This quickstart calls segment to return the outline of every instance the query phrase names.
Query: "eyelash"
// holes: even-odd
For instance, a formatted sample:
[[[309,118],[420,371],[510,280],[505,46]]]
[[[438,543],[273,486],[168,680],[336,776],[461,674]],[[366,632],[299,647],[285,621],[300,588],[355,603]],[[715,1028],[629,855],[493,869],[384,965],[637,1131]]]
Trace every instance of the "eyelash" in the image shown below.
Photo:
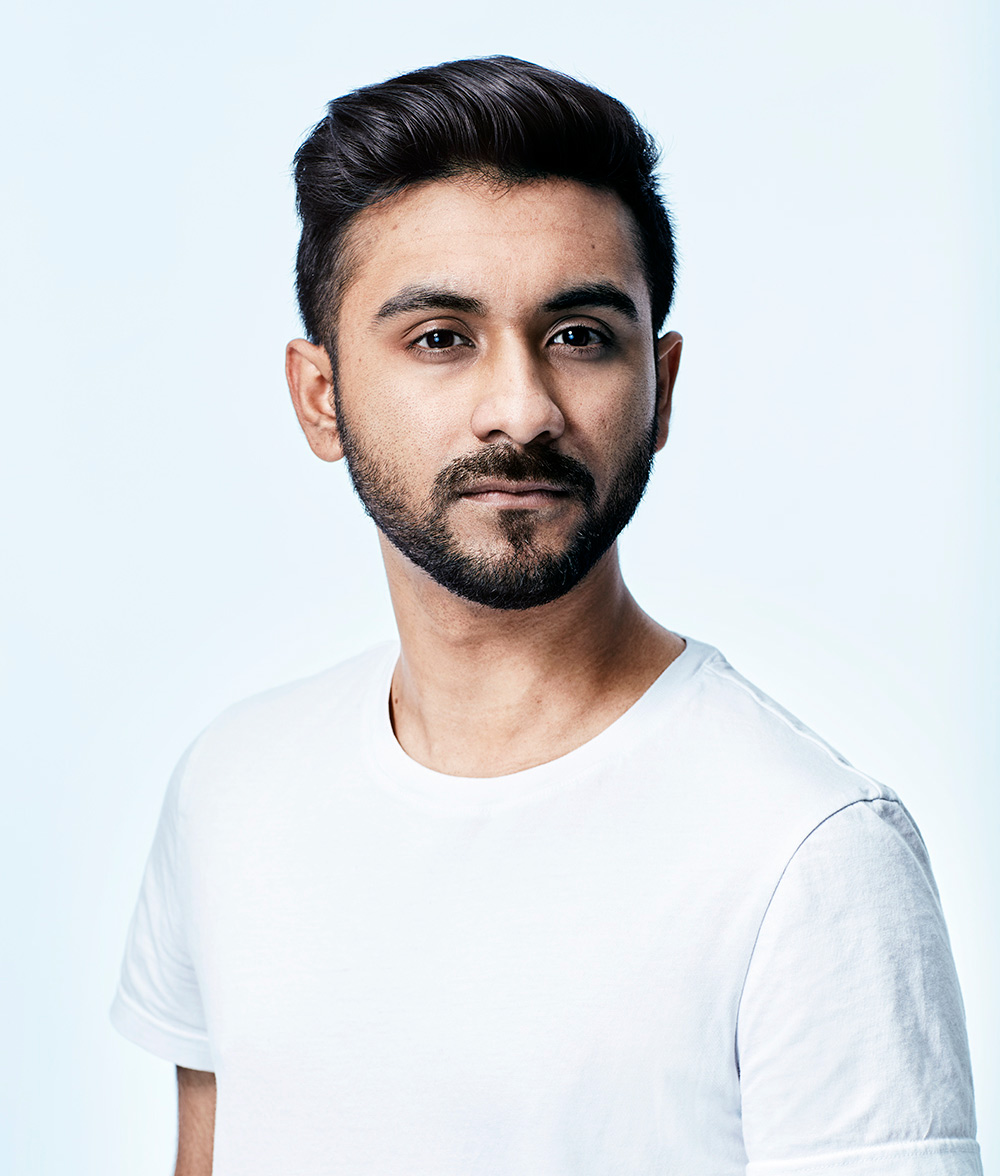
[[[577,324],[562,327],[552,338],[549,342],[554,342],[559,336],[571,331],[585,331],[597,341],[582,345],[561,344],[573,351],[607,350],[612,346],[612,338],[603,332],[591,326]]]
[[[450,347],[441,347],[437,348],[420,346],[421,341],[435,335],[449,335],[460,341],[457,346],[462,347],[472,347],[473,345],[469,339],[453,329],[447,328],[437,328],[423,332],[409,344],[409,348],[415,350],[429,352],[448,351],[457,345],[453,343]]]
[[[473,347],[471,340],[451,328],[437,328],[422,333],[408,345],[408,349],[429,353],[440,353],[449,351],[459,347]],[[560,336],[572,331],[584,331],[597,340],[584,345],[562,344],[556,345],[574,352],[583,352],[600,350],[606,351],[614,344],[611,337],[593,327],[581,324],[570,324],[561,328],[557,333],[550,338],[549,343],[554,343]],[[422,341],[433,335],[450,335],[456,341],[448,346],[439,347],[421,346]]]

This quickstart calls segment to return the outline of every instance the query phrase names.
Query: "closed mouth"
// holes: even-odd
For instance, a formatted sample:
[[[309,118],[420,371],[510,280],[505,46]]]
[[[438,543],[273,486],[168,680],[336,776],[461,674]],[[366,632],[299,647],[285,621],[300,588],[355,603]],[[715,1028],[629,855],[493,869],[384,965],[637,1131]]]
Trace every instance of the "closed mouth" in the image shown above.
[[[460,492],[463,497],[493,494],[510,495],[515,496],[541,494],[556,496],[567,494],[565,487],[546,482],[516,481],[497,479],[491,479],[476,482],[464,488]]]

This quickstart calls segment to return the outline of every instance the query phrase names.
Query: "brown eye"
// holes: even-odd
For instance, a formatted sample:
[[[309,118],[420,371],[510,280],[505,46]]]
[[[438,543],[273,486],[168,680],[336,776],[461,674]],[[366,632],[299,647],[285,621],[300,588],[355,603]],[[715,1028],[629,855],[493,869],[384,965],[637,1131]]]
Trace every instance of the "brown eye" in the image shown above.
[[[562,328],[551,340],[554,344],[580,350],[600,347],[608,345],[610,340],[595,329],[580,325]]]
[[[424,350],[443,350],[458,346],[469,346],[469,341],[455,331],[446,329],[438,329],[427,332],[414,341],[414,346]]]

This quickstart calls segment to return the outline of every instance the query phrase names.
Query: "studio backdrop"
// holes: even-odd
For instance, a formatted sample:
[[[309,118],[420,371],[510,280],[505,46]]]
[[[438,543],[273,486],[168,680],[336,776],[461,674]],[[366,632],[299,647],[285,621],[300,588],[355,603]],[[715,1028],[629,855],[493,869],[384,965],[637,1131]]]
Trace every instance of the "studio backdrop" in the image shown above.
[[[567,71],[610,91],[634,109],[662,145],[662,183],[677,223],[682,272],[670,326],[686,336],[670,439],[622,548],[626,575],[641,604],[668,627],[719,646],[733,664],[906,801],[929,844],[965,993],[986,1170],[1000,1163],[1000,1075],[997,1042],[997,532],[997,52],[995,15],[984,0],[915,4],[892,0],[539,4],[265,3],[87,4],[42,0],[8,18],[3,55],[4,280],[4,658],[3,987],[7,1014],[0,1108],[0,1170],[25,1176],[155,1176],[169,1171],[175,1138],[173,1069],[116,1037],[107,1018],[126,930],[167,779],[185,746],[224,706],[249,693],[317,671],[394,632],[373,529],[351,494],[344,469],[315,461],[298,430],[282,379],[283,344],[300,331],[291,290],[296,231],[289,161],[330,97],[420,65],[462,56],[509,53]]]

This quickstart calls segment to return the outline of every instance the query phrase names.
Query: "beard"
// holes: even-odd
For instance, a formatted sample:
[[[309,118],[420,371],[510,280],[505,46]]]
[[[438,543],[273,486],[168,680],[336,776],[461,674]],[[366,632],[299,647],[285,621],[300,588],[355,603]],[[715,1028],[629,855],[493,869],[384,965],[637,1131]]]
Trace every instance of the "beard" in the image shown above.
[[[352,434],[337,403],[340,438],[351,482],[368,515],[391,544],[444,588],[473,603],[500,610],[521,610],[547,604],[569,592],[592,570],[631,519],[648,485],[655,451],[656,422],[623,457],[604,498],[598,502],[595,479],[582,461],[537,444],[520,447],[508,442],[497,443],[453,461],[435,477],[427,509],[420,513],[407,505],[399,482]],[[448,511],[475,483],[490,479],[548,483],[582,503],[583,518],[560,552],[539,546],[537,511],[507,507],[496,512],[496,525],[502,540],[502,553],[487,554],[463,549],[448,523]]]

